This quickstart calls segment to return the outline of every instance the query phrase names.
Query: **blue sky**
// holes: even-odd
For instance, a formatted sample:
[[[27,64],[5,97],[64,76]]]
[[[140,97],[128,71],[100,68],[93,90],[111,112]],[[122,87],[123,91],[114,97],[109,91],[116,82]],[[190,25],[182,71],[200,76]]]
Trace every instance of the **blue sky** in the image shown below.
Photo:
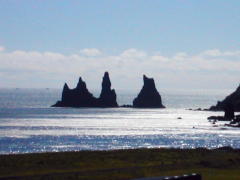
[[[123,0],[119,1],[109,0],[91,0],[87,1],[67,0],[53,0],[49,1],[35,0],[0,0],[0,53],[0,60],[4,66],[0,69],[1,87],[26,86],[20,81],[34,81],[30,79],[36,76],[39,80],[30,85],[37,87],[51,86],[56,87],[62,86],[62,81],[70,81],[80,75],[87,77],[93,89],[98,79],[93,77],[93,71],[97,67],[99,71],[97,75],[103,74],[105,69],[117,74],[113,79],[120,81],[119,88],[124,88],[125,80],[120,80],[126,73],[131,72],[131,67],[126,64],[133,59],[135,63],[146,61],[146,65],[140,66],[132,77],[124,77],[130,80],[136,80],[144,73],[149,73],[149,76],[155,76],[165,87],[180,88],[186,87],[191,88],[234,88],[239,81],[239,69],[240,31],[240,1],[234,0],[190,0],[173,0],[169,1],[163,0]],[[170,75],[176,65],[172,63],[174,58],[181,53],[185,55],[186,62],[178,64],[182,70],[178,73],[179,79],[170,78],[165,82],[161,77]],[[159,68],[161,74],[150,73],[154,67],[154,62],[149,60],[155,56],[160,56],[170,61],[167,65],[158,61],[158,66],[165,65],[167,68]],[[71,61],[74,66],[84,66],[84,68],[67,75],[60,71],[62,60],[64,66],[67,61]],[[31,58],[41,58],[45,61],[45,65],[53,69],[45,70],[29,64],[35,64]],[[216,78],[219,73],[224,71],[225,86]],[[189,69],[189,59],[197,58],[199,63],[192,62],[193,69]],[[124,71],[117,72],[115,57]],[[192,76],[187,82],[181,82],[180,77],[184,78]],[[104,61],[105,65],[101,65],[100,59],[109,59],[109,63]],[[219,63],[222,68],[208,68]],[[131,57],[122,56],[125,52],[132,53]],[[204,78],[207,74],[212,81],[206,82]],[[211,58],[205,56],[208,51],[217,53],[210,54]],[[141,79],[133,88],[137,88],[141,83]],[[71,60],[74,55],[80,56],[75,60]],[[17,61],[21,61],[21,70],[18,66]],[[22,77],[19,77],[19,71],[24,72]],[[207,66],[208,60],[214,63]],[[16,51],[20,51],[24,53],[19,55]],[[204,62],[206,67],[200,67]],[[143,52],[147,56],[140,56]],[[216,83],[213,87],[214,79],[216,79]],[[200,81],[200,85],[193,82]],[[37,55],[30,52],[41,53]],[[13,63],[6,62],[10,59]],[[14,77],[9,79],[9,74]],[[180,71],[178,66],[176,72]],[[136,57],[132,57],[135,52]],[[172,85],[168,81],[173,81]]]
[[[203,1],[195,0],[190,1],[184,0],[173,0],[169,1],[161,0],[156,1],[128,0],[115,1],[111,0],[70,1],[66,1],[53,0],[49,1],[33,0],[1,0],[0,5],[0,36],[1,34],[0,43],[13,50],[15,49],[49,51],[54,51],[67,53],[71,53],[83,48],[97,48],[112,52],[134,47],[135,48],[153,51],[160,49],[163,53],[173,53],[181,51],[196,52],[201,51],[206,49],[219,48],[223,50],[236,49],[240,46],[240,1],[208,0]]]

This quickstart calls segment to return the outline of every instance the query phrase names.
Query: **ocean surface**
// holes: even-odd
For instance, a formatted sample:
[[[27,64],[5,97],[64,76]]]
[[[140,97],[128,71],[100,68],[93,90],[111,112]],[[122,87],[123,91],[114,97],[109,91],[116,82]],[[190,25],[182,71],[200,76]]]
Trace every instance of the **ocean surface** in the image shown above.
[[[240,128],[225,127],[223,123],[218,123],[214,125],[207,120],[207,117],[213,115],[223,115],[223,112],[203,112],[186,110],[189,108],[207,108],[221,100],[233,90],[212,91],[208,90],[189,91],[179,90],[166,90],[160,91],[166,109],[145,109],[123,108],[55,108],[49,107],[61,98],[61,89],[0,89],[0,154],[64,151],[91,150],[104,150],[117,149],[140,148],[170,147],[175,148],[194,148],[198,147],[215,148],[225,146],[230,146],[234,148],[240,148]],[[117,92],[119,105],[130,104],[138,92]]]

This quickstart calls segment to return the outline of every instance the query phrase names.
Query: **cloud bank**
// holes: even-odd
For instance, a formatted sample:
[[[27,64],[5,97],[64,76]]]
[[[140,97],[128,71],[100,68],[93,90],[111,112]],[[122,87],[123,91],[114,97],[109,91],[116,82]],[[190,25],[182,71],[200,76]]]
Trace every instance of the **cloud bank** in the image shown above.
[[[101,51],[95,48],[86,48],[81,50],[80,49],[80,53],[83,55],[88,56],[97,56],[101,55]]]
[[[5,47],[1,46],[0,47],[0,52],[4,51],[5,49]]]
[[[69,82],[71,87],[75,83],[80,75],[86,80],[89,87],[95,89],[99,89],[102,76],[105,71],[109,71],[114,88],[119,89],[139,89],[142,84],[142,75],[144,74],[155,78],[156,84],[159,88],[229,88],[236,87],[240,81],[240,51],[223,51],[216,49],[208,50],[195,54],[188,54],[185,52],[180,52],[170,56],[165,56],[159,53],[149,52],[132,48],[133,49],[127,49],[116,55],[104,53],[98,49],[81,49],[79,53],[66,55],[61,53],[51,52],[26,51],[18,50],[9,52],[2,46],[0,46],[0,80],[1,78],[0,88],[5,87],[52,87],[61,88],[64,82]]]

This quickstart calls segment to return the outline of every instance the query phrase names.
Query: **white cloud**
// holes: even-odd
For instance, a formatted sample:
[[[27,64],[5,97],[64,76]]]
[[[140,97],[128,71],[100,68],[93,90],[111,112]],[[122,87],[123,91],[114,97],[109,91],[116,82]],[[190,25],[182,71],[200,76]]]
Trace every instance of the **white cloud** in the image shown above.
[[[80,50],[80,52],[82,55],[89,56],[98,56],[102,54],[103,53],[99,50],[95,48],[87,48]]]
[[[233,51],[221,51],[218,49],[210,49],[212,50],[207,50],[201,53],[200,55],[205,56],[210,56],[214,57],[221,56],[235,56],[240,57],[240,52],[239,50]]]
[[[210,56],[220,56],[223,54],[219,51],[221,50],[216,49],[213,49],[205,51],[201,54],[203,55]]]
[[[155,55],[151,57],[153,61],[157,62],[155,63],[160,62],[165,63],[169,61],[169,58],[159,55]]]
[[[0,52],[1,52],[5,51],[5,47],[1,46],[0,47]]]
[[[122,52],[121,56],[127,58],[143,58],[147,56],[148,55],[144,52],[133,48],[129,49],[128,49]]]
[[[38,84],[43,77],[50,80],[46,86],[63,86],[58,82],[66,81],[68,82],[78,78],[78,76],[82,76],[87,82],[89,87],[96,88],[100,87],[101,78],[105,70],[110,71],[113,87],[123,89],[139,88],[142,83],[142,74],[146,74],[155,78],[157,84],[164,84],[168,86],[174,86],[179,88],[197,86],[197,81],[200,87],[205,83],[205,86],[213,87],[228,86],[234,85],[239,83],[240,64],[239,51],[215,51],[209,50],[194,55],[190,55],[183,52],[170,56],[157,55],[148,53],[134,49],[128,49],[117,55],[88,56],[81,54],[77,54],[65,55],[60,53],[50,52],[25,51],[19,50],[8,52],[2,51],[0,54],[0,63],[1,87],[8,85],[9,74],[20,81],[15,80],[10,83],[17,85],[22,85],[21,79],[24,73],[24,80],[28,82],[30,87],[38,86]],[[36,77],[36,81],[31,81],[31,77]],[[221,79],[221,82],[217,81],[216,78]],[[44,81],[41,85],[45,86]]]

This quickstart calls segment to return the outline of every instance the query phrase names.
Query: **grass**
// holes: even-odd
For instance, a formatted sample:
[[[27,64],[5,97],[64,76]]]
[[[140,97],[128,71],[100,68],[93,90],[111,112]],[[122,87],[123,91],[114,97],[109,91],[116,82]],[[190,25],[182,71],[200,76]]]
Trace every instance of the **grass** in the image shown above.
[[[191,173],[200,173],[204,179],[219,180],[234,180],[240,179],[240,150],[236,150],[229,148],[225,148],[210,150],[201,148],[197,149],[145,149],[125,150],[103,151],[90,151],[68,152],[29,154],[5,155],[0,155],[0,178],[15,179],[68,179],[101,180],[112,179],[116,180],[121,179],[131,179],[143,177],[147,177],[190,174]]]

